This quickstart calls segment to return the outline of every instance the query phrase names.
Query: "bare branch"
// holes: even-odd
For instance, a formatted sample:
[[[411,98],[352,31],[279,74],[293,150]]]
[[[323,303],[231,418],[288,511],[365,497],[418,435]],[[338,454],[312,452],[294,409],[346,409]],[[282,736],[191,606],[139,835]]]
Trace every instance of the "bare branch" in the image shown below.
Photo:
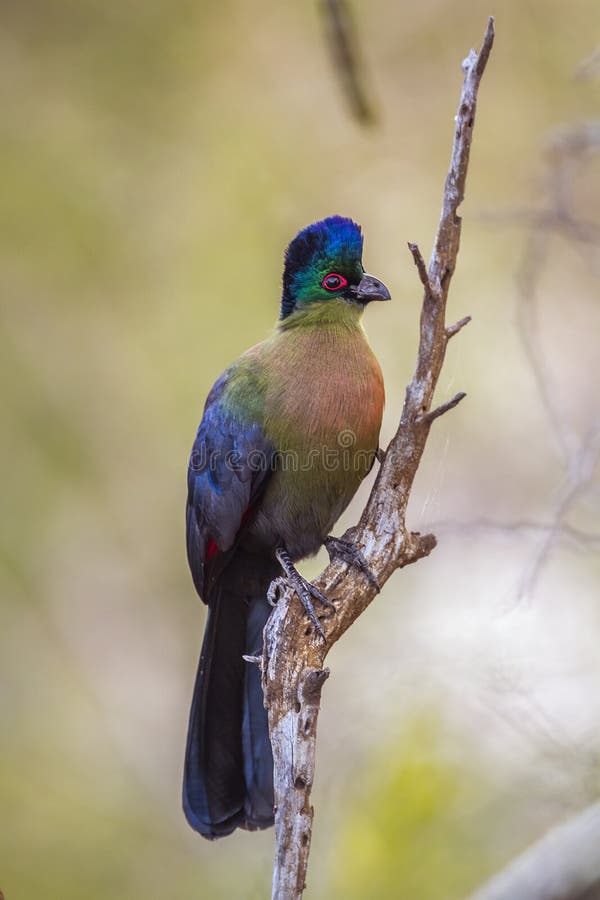
[[[471,322],[472,318],[470,315],[464,317],[452,325],[446,328],[446,336],[448,339],[454,336],[464,327]]]
[[[475,893],[469,900],[546,900],[582,900],[592,889],[600,887],[600,803],[596,803],[562,825],[550,832],[511,863],[508,867]]]
[[[429,414],[451,330],[445,324],[446,299],[459,248],[461,224],[458,208],[463,199],[474,124],[478,89],[494,38],[493,22],[490,18],[480,54],[472,50],[463,64],[464,80],[456,120],[452,155],[444,190],[442,211],[428,271],[415,244],[410,246],[425,290],[421,314],[419,344],[415,371],[407,388],[399,427],[384,456],[371,494],[357,526],[348,530],[343,537],[360,549],[379,585],[383,585],[395,571],[428,555],[436,546],[436,537],[409,531],[405,523],[406,507],[433,419],[458,403],[463,394]],[[313,811],[310,805],[321,685],[328,673],[323,666],[327,653],[376,596],[375,587],[355,568],[335,559],[315,582],[316,587],[332,601],[336,612],[327,611],[320,619],[327,641],[321,641],[312,624],[307,622],[300,602],[290,589],[278,590],[279,599],[264,631],[263,683],[274,759],[276,854],[272,896],[278,900],[298,900],[304,888],[311,837]]]
[[[557,522],[541,522],[529,520],[512,520],[508,522],[498,521],[482,517],[476,517],[467,521],[441,520],[432,523],[436,530],[445,534],[458,533],[477,534],[483,530],[496,532],[500,534],[513,534],[517,536],[524,532],[533,532],[545,535],[557,528]],[[570,539],[573,543],[584,548],[600,545],[600,533],[587,531],[573,526],[564,521],[559,527],[559,536]]]
[[[600,226],[597,222],[583,220],[578,214],[575,204],[578,193],[575,182],[576,175],[583,170],[587,162],[600,153],[600,121],[590,120],[555,129],[548,137],[544,147],[545,167],[541,194],[546,200],[541,208],[517,208],[486,216],[491,221],[507,221],[526,226],[528,233],[516,278],[518,297],[517,311],[519,336],[553,437],[559,451],[564,470],[564,479],[553,510],[553,524],[543,529],[542,539],[520,580],[519,597],[533,593],[544,564],[558,541],[565,535],[575,538],[575,531],[566,520],[575,503],[590,489],[594,470],[600,456],[599,426],[593,421],[587,435],[580,435],[571,425],[560,397],[556,375],[553,370],[553,356],[545,349],[540,321],[539,285],[546,268],[552,259],[553,241],[558,235],[574,245],[595,273],[599,272],[597,247],[600,242]],[[576,541],[582,546],[594,544],[594,537],[582,533]]]
[[[594,49],[590,55],[579,63],[575,72],[575,78],[584,81],[596,79],[600,74],[600,46]]]
[[[242,657],[244,661],[249,663],[258,665],[259,669],[263,670],[262,669],[263,658],[261,656],[245,655],[245,653]]]
[[[436,292],[432,286],[428,274],[426,265],[419,248],[416,243],[407,242],[412,255],[422,283],[425,289],[426,294],[431,301],[434,301],[438,298]]]
[[[561,453],[566,467],[570,467],[579,450],[577,436],[566,422],[553,385],[554,380],[549,358],[544,349],[539,324],[538,285],[551,251],[550,240],[553,234],[560,234],[583,247],[591,246],[595,250],[600,239],[600,229],[597,223],[581,221],[572,209],[575,192],[573,188],[574,176],[587,160],[600,151],[600,122],[590,121],[554,130],[547,140],[545,148],[546,168],[543,194],[549,199],[542,210],[516,210],[505,213],[514,221],[524,222],[530,230],[517,276],[519,333],[548,421]],[[596,261],[597,253],[592,258]]]
[[[358,50],[354,24],[351,13],[345,0],[322,0],[321,6],[323,14],[326,34],[334,64],[338,73],[352,113],[361,124],[372,124],[375,119],[373,108],[368,96]]]
[[[459,392],[449,401],[441,405],[432,411],[426,413],[418,417],[416,421],[419,423],[430,423],[458,405],[466,396],[466,392]]]
[[[306,866],[298,866],[290,871],[289,864],[290,857],[300,853],[308,857],[312,832],[313,809],[308,801],[314,777],[316,727],[322,687],[329,674],[329,669],[305,668],[298,681],[297,691],[290,708],[280,723],[278,735],[285,743],[284,750],[289,765],[275,767],[276,817],[276,855],[273,880],[273,897],[285,899],[302,895],[305,885]],[[282,746],[274,745],[273,752],[282,751]]]
[[[552,208],[532,209],[520,207],[515,207],[497,211],[486,211],[479,216],[481,221],[522,226],[527,229],[534,229],[552,233],[563,236],[569,240],[586,245],[596,245],[600,239],[600,226],[595,222],[575,217],[572,212],[564,210],[558,212]],[[528,255],[526,250],[525,257]]]
[[[519,592],[521,598],[532,593],[542,568],[551,551],[559,539],[567,517],[575,503],[590,485],[600,457],[600,420],[592,426],[578,451],[572,455],[568,472],[554,512],[552,526],[546,533],[522,580]]]

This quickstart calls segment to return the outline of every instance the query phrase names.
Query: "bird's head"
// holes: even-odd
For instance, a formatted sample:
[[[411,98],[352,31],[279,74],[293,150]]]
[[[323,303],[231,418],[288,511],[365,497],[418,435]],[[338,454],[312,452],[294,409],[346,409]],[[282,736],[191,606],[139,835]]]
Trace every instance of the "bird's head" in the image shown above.
[[[363,239],[360,227],[350,219],[337,216],[332,216],[309,226],[300,231],[287,248],[283,278],[283,288],[280,319],[284,320],[293,313],[306,308],[312,304],[334,301],[355,305],[362,309],[370,300],[390,300],[390,294],[387,288],[381,281],[365,273],[362,264],[362,253]]]

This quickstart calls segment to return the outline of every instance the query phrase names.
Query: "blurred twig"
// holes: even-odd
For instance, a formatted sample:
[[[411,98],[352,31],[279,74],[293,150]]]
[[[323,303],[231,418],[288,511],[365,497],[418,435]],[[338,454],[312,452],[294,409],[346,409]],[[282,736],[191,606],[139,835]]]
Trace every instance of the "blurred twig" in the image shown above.
[[[431,526],[436,532],[446,534],[461,533],[476,535],[482,531],[488,531],[506,534],[528,532],[545,536],[555,528],[555,522],[546,522],[522,519],[507,521],[494,520],[484,517],[478,517],[464,521],[445,519],[434,521]],[[571,525],[567,522],[562,522],[557,538],[568,538],[573,545],[585,548],[600,546],[600,532],[589,532]]]
[[[544,271],[551,258],[553,238],[559,236],[577,247],[593,269],[597,271],[600,242],[600,222],[583,220],[575,207],[575,180],[589,160],[600,152],[600,121],[592,120],[557,129],[551,133],[544,148],[545,168],[542,183],[545,204],[540,208],[509,209],[500,214],[495,213],[487,219],[525,226],[528,233],[516,276],[518,298],[517,311],[518,331],[552,435],[559,451],[564,471],[563,483],[553,509],[550,523],[543,530],[542,538],[522,577],[518,592],[520,599],[534,591],[539,575],[552,549],[563,534],[574,534],[566,519],[574,504],[589,488],[600,457],[600,409],[591,413],[591,423],[586,434],[580,437],[569,424],[556,387],[551,356],[544,345],[540,325],[539,286]],[[580,531],[578,537],[581,544],[595,544],[595,535]]]
[[[500,716],[506,725],[536,753],[535,777],[544,779],[545,785],[544,796],[547,801],[563,776],[568,777],[570,786],[569,809],[574,810],[590,802],[597,794],[600,757],[594,732],[586,737],[575,739],[565,731],[563,723],[559,717],[548,710],[532,692],[530,688],[514,670],[501,666],[490,672],[487,685],[477,682],[482,707],[488,715],[490,711],[489,693],[490,689],[497,698],[504,698],[505,703],[493,704],[493,715]],[[564,806],[565,802],[564,793],[559,787],[555,798]],[[559,674],[554,667],[551,671],[555,677],[569,677],[567,672]],[[549,769],[552,773],[548,784],[547,775]]]
[[[520,592],[521,597],[532,593],[543,565],[560,536],[562,530],[565,526],[567,517],[575,503],[586,491],[592,481],[600,455],[600,417],[591,427],[580,445],[569,457],[567,474],[554,512],[552,525],[547,531],[522,580]],[[588,539],[594,536],[588,535]]]
[[[471,896],[470,900],[583,900],[591,896],[590,892],[600,887],[600,803],[596,803],[548,834],[509,864],[507,868]]]
[[[547,521],[518,520],[503,522],[480,518],[464,522],[441,522],[434,525],[436,531],[450,532],[459,530],[476,534],[484,530],[493,530],[506,535],[529,532],[538,538],[537,546],[521,577],[518,597],[533,593],[540,574],[557,542],[564,540],[585,551],[597,550],[600,545],[600,533],[573,526],[568,520],[577,502],[590,495],[594,477],[600,458],[600,408],[589,410],[587,427],[580,435],[568,424],[567,411],[560,399],[553,369],[553,356],[543,343],[541,327],[540,281],[552,259],[555,238],[560,237],[576,248],[593,267],[599,262],[600,222],[583,220],[577,208],[576,177],[582,173],[587,162],[600,152],[600,121],[585,121],[553,131],[546,143],[544,176],[542,181],[544,202],[540,208],[519,208],[493,214],[490,219],[524,226],[527,234],[516,278],[518,294],[517,312],[519,333],[563,467],[563,479]],[[503,715],[521,736],[528,737],[547,758],[554,757],[554,765],[564,770],[566,761],[570,772],[582,772],[581,785],[584,802],[597,795],[597,780],[600,762],[596,741],[592,747],[582,747],[569,740],[560,721],[552,719],[540,705],[536,710],[534,699],[512,687],[512,706]],[[506,899],[542,900],[563,894],[520,891],[520,884],[508,880],[505,893],[482,892],[478,900]],[[514,701],[520,692],[526,714],[518,713]],[[563,896],[568,900],[581,895],[569,892]]]
[[[372,124],[375,120],[374,108],[366,87],[363,67],[361,63],[354,21],[346,0],[321,0],[321,7],[325,31],[333,62],[352,113],[361,124]]]
[[[530,230],[517,275],[519,301],[517,309],[520,336],[535,379],[540,396],[554,435],[561,450],[565,464],[571,468],[578,448],[577,438],[568,427],[552,386],[552,378],[548,359],[540,337],[538,318],[538,286],[550,249],[550,241],[553,233],[560,233],[568,240],[596,245],[600,242],[600,224],[581,221],[573,207],[573,181],[576,173],[592,153],[600,151],[600,123],[586,123],[557,131],[547,141],[546,152],[547,167],[543,181],[544,193],[548,199],[546,208],[538,211],[513,211],[512,222],[526,221]]]
[[[580,62],[575,71],[575,77],[580,80],[592,80],[600,76],[600,45],[594,49],[590,55]]]
[[[494,40],[493,22],[490,18],[480,53],[472,50],[462,64],[465,75],[457,115],[451,160],[444,190],[442,211],[428,270],[416,245],[409,245],[424,289],[416,370],[407,388],[399,427],[387,449],[374,486],[358,525],[343,536],[361,549],[376,580],[382,586],[396,570],[429,554],[437,544],[434,536],[408,531],[405,520],[407,504],[433,420],[460,401],[461,395],[430,413],[448,342],[466,322],[447,328],[445,321],[446,300],[457,260],[461,229],[458,210],[463,200],[475,117],[477,93]],[[373,600],[377,590],[359,569],[334,561],[319,578],[315,584],[334,603],[335,612],[321,619],[328,643],[324,643],[306,621],[298,598],[289,590],[284,590],[265,629],[262,674],[274,760],[276,854],[272,896],[278,900],[298,900],[304,890],[312,830],[313,810],[310,804],[316,749],[316,731],[322,685],[330,673],[323,666],[329,650]]]
[[[565,472],[564,483],[554,509],[552,529],[545,535],[523,577],[519,592],[520,597],[532,593],[543,566],[556,541],[573,505],[590,484],[600,453],[600,420],[598,412],[586,436],[581,438],[568,426],[554,387],[550,359],[542,343],[539,325],[538,286],[546,262],[550,254],[550,243],[553,233],[562,234],[567,240],[593,246],[596,252],[600,243],[600,224],[581,221],[573,207],[574,199],[573,183],[576,174],[590,157],[600,151],[600,122],[587,122],[554,131],[545,148],[547,167],[544,183],[548,200],[547,208],[534,214],[528,213],[530,231],[517,277],[519,333],[553,434],[560,449]]]

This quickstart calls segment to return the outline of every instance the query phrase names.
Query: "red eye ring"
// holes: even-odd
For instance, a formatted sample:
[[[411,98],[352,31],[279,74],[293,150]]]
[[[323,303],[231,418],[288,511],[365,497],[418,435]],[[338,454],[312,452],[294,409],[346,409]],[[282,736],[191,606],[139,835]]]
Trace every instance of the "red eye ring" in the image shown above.
[[[338,273],[332,272],[323,277],[322,286],[329,291],[337,291],[344,288],[349,284],[346,278]]]

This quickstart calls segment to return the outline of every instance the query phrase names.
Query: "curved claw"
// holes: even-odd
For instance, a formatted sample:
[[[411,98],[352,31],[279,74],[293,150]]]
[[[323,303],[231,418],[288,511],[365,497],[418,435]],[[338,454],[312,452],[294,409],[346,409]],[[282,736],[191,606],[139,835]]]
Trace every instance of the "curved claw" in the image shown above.
[[[286,581],[293,589],[300,599],[306,612],[318,633],[326,643],[326,638],[323,628],[314,608],[311,597],[320,602],[327,607],[335,611],[335,605],[313,585],[304,578],[295,568],[285,548],[277,548],[276,557],[285,572],[285,578],[277,581]],[[273,582],[272,587],[277,583]]]
[[[381,588],[378,581],[368,564],[361,550],[351,542],[337,537],[329,536],[325,539],[324,544],[332,561],[335,556],[348,564],[352,565],[359,569],[379,594]]]
[[[270,584],[267,591],[267,601],[271,607],[275,607],[279,599],[279,591],[285,587],[287,581],[282,577],[276,577]]]
[[[326,637],[320,621],[317,616],[313,605],[311,601],[309,592],[302,586],[294,584],[293,586],[295,591],[300,598],[303,606],[318,633],[325,643],[326,641]]]
[[[330,610],[335,611],[335,605],[321,592],[311,583],[304,579],[303,580],[305,585],[307,589],[310,594],[327,608],[332,609]]]

